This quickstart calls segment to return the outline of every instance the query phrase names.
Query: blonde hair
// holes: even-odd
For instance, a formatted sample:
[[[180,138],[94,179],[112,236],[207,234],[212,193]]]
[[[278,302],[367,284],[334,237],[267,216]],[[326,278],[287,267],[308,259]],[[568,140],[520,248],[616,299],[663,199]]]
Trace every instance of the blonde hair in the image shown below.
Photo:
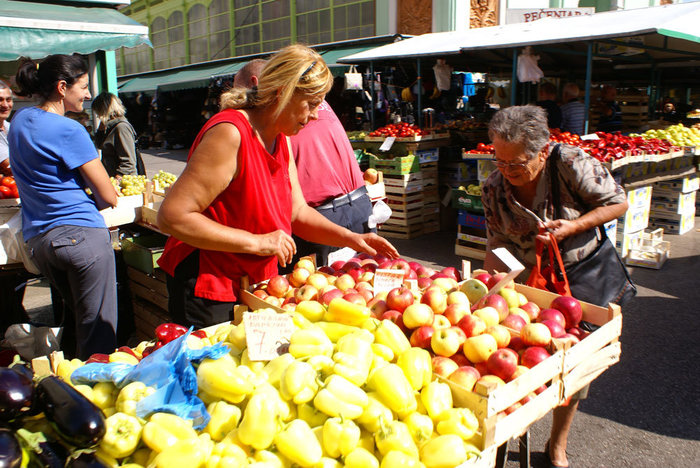
[[[290,101],[295,93],[312,96],[326,94],[331,88],[333,84],[333,77],[323,58],[315,51],[303,45],[295,44],[283,48],[272,56],[258,78],[259,82],[257,88],[251,90],[244,88],[236,87],[222,94],[220,104],[222,110],[231,108],[235,109],[252,108],[275,106],[272,118],[277,119],[285,107]]]
[[[126,110],[122,102],[119,97],[109,92],[102,92],[92,101],[92,109],[99,121],[106,124],[110,120],[115,118],[122,117],[126,114]]]

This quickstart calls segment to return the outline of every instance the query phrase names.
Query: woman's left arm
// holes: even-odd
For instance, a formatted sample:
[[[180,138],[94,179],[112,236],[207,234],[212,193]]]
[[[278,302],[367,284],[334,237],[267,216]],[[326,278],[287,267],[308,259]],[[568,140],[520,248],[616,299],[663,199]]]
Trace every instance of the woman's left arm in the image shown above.
[[[308,241],[321,244],[338,247],[349,247],[359,252],[365,252],[371,255],[381,254],[393,259],[399,256],[397,250],[385,239],[373,233],[359,234],[333,223],[307,204],[298,180],[296,167],[290,146],[289,178],[291,183],[292,199],[292,231],[298,236]]]
[[[546,228],[554,235],[558,242],[564,239],[587,231],[597,226],[601,226],[605,223],[622,216],[628,210],[628,203],[626,201],[621,203],[610,205],[600,206],[586,213],[575,220],[558,219],[546,222],[544,227]],[[548,236],[538,235],[537,238],[545,243],[548,238]]]

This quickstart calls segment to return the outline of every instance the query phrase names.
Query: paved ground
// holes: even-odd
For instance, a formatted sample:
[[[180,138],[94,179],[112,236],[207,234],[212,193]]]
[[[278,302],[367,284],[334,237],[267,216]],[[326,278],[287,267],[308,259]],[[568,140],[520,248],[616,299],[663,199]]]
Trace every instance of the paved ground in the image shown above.
[[[700,328],[697,323],[700,310],[700,232],[694,230],[682,236],[666,235],[672,246],[671,257],[660,271],[633,267],[632,276],[638,286],[639,294],[623,311],[622,356],[620,363],[612,367],[594,382],[589,399],[582,402],[569,439],[570,466],[578,468],[680,468],[700,466]],[[461,259],[454,255],[455,231],[445,231],[410,240],[393,240],[403,257],[435,267],[460,266]],[[148,150],[143,156],[150,175],[161,169],[179,174],[186,159],[186,150],[170,151]],[[548,436],[551,418],[549,414],[531,427],[532,464],[533,468],[546,467],[541,451]],[[48,304],[48,287],[39,283],[28,288],[24,306],[37,312],[45,312]],[[511,440],[508,468],[517,468],[517,444]],[[480,262],[474,260],[472,268],[480,268]],[[695,224],[700,228],[700,217]]]

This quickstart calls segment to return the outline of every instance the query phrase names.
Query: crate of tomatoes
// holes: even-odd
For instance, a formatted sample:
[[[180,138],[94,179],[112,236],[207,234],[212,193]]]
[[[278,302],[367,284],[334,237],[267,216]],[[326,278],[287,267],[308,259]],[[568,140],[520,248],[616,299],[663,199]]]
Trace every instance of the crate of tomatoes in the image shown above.
[[[15,180],[12,176],[4,176],[0,175],[0,206],[13,206],[18,205],[19,201],[19,197],[18,190],[16,185]]]
[[[368,137],[365,137],[365,141],[381,141],[388,137],[395,137],[399,141],[419,141],[430,133],[422,130],[414,124],[410,124],[405,122],[400,123],[394,123],[379,128],[369,133]]]

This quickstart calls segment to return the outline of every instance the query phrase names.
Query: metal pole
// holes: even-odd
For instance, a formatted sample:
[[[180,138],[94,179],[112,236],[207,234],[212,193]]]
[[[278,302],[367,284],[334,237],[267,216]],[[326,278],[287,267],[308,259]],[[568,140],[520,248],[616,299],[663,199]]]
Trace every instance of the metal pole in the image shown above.
[[[512,73],[511,82],[511,88],[510,105],[513,106],[516,104],[517,79],[517,49],[513,49]]]
[[[419,127],[422,127],[422,89],[421,66],[421,59],[417,57],[417,81],[416,79],[417,87],[417,118],[416,120]]]
[[[370,122],[371,130],[375,130],[375,92],[374,79],[375,81],[374,72],[374,65],[372,61],[370,61],[370,91],[371,101]]]
[[[591,91],[592,71],[593,43],[588,41],[587,48],[586,71],[585,93],[584,102],[584,134],[589,134],[589,113],[591,101]]]

